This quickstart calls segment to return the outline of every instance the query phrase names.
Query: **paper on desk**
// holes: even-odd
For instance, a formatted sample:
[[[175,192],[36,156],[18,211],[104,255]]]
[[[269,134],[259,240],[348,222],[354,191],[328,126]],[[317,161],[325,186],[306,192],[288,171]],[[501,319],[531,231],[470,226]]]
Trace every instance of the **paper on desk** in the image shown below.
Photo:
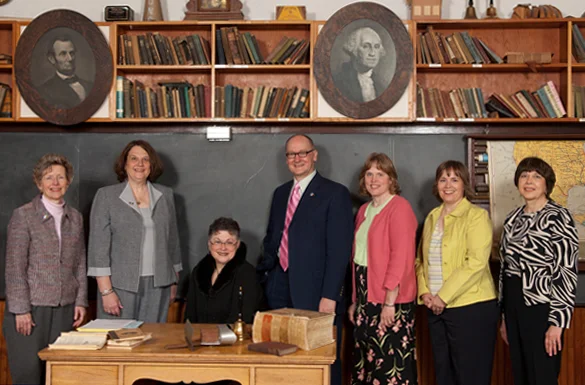
[[[63,332],[53,344],[49,344],[49,349],[60,349],[83,350],[94,350],[101,349],[106,344],[107,334],[91,333]]]
[[[78,328],[77,331],[82,332],[106,332],[112,330],[127,328],[136,328],[140,326],[144,322],[130,319],[96,319]]]

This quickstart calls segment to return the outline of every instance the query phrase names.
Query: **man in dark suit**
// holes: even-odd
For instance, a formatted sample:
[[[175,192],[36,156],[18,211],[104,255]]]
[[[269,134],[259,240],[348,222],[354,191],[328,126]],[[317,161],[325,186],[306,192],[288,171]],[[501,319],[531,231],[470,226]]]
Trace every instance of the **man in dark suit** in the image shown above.
[[[75,46],[69,37],[65,36],[58,36],[51,40],[47,54],[47,59],[56,69],[55,75],[41,85],[38,90],[41,95],[49,102],[59,108],[69,109],[79,105],[89,94],[93,86],[93,83],[80,78],[75,74],[76,68],[75,64],[76,54]]]
[[[273,195],[267,232],[263,242],[264,254],[257,270],[264,276],[266,294],[269,306],[274,309],[285,307],[290,307],[337,314],[335,323],[337,327],[338,358],[341,341],[342,318],[344,313],[343,287],[353,242],[353,221],[352,206],[348,189],[344,186],[323,177],[314,169],[318,154],[311,139],[304,135],[295,135],[288,139],[286,146],[286,157],[288,167],[294,179],[278,187]],[[341,367],[338,359],[332,368],[331,384],[341,384]]]
[[[379,61],[386,53],[380,37],[376,31],[368,27],[362,27],[352,32],[343,46],[343,50],[348,54],[351,60],[342,64],[340,70],[334,74],[334,84],[347,98],[355,102],[363,103],[371,101],[377,98],[389,86],[389,81],[384,79],[381,72],[384,68],[378,68]]]

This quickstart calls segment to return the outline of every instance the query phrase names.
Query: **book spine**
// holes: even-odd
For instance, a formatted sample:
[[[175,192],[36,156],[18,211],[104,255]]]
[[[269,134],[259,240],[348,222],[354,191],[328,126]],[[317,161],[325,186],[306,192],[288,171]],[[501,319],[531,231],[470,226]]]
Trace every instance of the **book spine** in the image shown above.
[[[124,78],[121,76],[117,76],[116,81],[116,117],[119,118],[123,118],[124,116]]]

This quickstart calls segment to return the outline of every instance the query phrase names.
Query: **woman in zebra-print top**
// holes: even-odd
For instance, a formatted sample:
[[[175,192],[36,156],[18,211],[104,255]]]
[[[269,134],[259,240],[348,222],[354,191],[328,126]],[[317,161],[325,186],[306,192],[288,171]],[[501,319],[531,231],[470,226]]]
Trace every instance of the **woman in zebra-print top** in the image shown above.
[[[525,205],[511,212],[505,220],[500,249],[501,266],[499,283],[500,289],[499,296],[504,320],[500,329],[503,339],[509,344],[515,385],[532,384],[556,384],[560,370],[563,330],[569,328],[575,301],[577,279],[578,235],[570,212],[549,198],[556,181],[555,173],[549,164],[538,158],[524,158],[519,164],[515,173],[514,182],[525,201]]]

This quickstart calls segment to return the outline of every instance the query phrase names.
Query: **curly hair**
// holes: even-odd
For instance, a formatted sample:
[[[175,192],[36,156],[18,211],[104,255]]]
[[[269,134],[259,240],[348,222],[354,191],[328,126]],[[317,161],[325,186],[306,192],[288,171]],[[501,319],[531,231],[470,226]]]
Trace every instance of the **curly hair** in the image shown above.
[[[40,185],[43,176],[48,169],[55,165],[59,165],[65,168],[67,181],[70,182],[72,181],[74,174],[73,168],[71,164],[65,156],[59,154],[53,153],[49,153],[42,156],[36,164],[33,169],[33,180],[36,185]]]

